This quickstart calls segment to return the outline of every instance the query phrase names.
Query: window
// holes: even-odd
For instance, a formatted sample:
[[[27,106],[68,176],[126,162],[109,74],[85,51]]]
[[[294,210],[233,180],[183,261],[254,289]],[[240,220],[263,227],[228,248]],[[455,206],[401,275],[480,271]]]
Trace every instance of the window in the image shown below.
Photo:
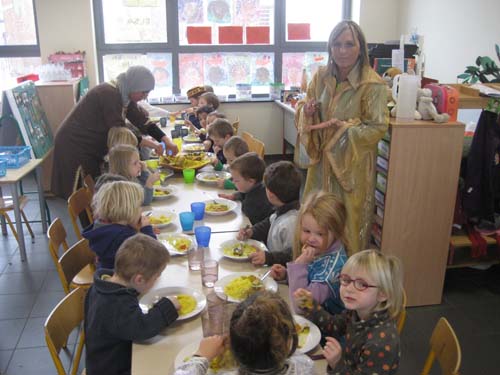
[[[270,83],[283,82],[286,87],[299,85],[304,67],[310,79],[319,65],[326,64],[327,55],[325,43],[333,26],[342,19],[349,18],[351,11],[351,0],[309,0],[306,5],[298,0],[93,0],[96,25],[97,51],[100,81],[111,79],[131,65],[140,64],[147,66],[154,72],[157,82],[156,89],[149,96],[150,100],[163,102],[174,94],[185,94],[190,87],[203,84],[212,85],[219,95],[235,94],[235,84],[252,84],[252,94],[269,94]]]
[[[35,72],[37,67],[41,65],[40,52],[38,44],[33,2],[32,0],[3,0],[0,7],[0,91],[16,85],[16,78],[26,74]]]

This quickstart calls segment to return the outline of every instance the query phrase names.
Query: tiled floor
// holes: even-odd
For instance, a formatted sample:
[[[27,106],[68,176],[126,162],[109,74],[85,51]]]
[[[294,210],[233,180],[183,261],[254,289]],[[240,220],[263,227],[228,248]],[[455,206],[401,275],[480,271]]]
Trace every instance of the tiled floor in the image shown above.
[[[55,369],[46,346],[43,331],[43,322],[51,310],[64,294],[47,248],[47,242],[39,224],[33,224],[37,240],[31,245],[30,238],[26,237],[28,261],[24,263],[20,262],[17,243],[11,233],[6,237],[0,235],[0,375],[41,375],[56,374]],[[402,360],[400,374],[407,375],[417,374],[422,367],[428,350],[428,341],[432,330],[440,316],[445,316],[455,329],[462,347],[462,375],[492,375],[498,373],[497,350],[500,338],[500,267],[495,266],[485,271],[470,269],[451,270],[447,272],[443,302],[441,305],[408,309],[408,315],[402,338]],[[49,203],[53,218],[61,217],[68,231],[70,244],[76,242],[66,210],[66,203],[60,199],[50,199]],[[38,205],[33,195],[26,211],[31,219],[39,219]],[[75,343],[75,337],[71,338],[70,343]],[[66,355],[66,366],[70,363]],[[74,350],[74,345],[70,345],[70,350]],[[433,374],[440,373],[434,369]]]

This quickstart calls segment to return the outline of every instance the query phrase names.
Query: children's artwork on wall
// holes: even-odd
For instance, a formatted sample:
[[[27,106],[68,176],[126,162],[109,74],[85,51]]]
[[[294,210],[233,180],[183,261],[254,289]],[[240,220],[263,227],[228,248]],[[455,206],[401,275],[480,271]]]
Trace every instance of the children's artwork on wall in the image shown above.
[[[227,68],[229,83],[231,85],[235,85],[238,83],[251,83],[250,66],[251,61],[247,54],[227,54],[226,59]]]
[[[205,55],[204,62],[205,80],[209,85],[220,86],[224,86],[228,85],[228,81],[227,68],[224,54],[215,53],[213,54]]]
[[[195,24],[199,24],[203,23],[204,19],[204,9],[202,0],[178,0],[178,7],[179,21],[182,23]]]
[[[262,85],[267,85],[274,82],[274,73],[273,75],[274,67],[273,54],[260,54],[262,55],[255,54],[252,58],[251,66],[252,68],[252,84],[257,86]]]
[[[180,86],[190,88],[190,87],[199,86],[204,84],[204,69],[203,58],[201,54],[179,54],[179,68]]]
[[[209,22],[222,23],[226,24],[231,23],[231,8],[227,0],[212,0],[208,2],[207,13],[207,17]]]
[[[3,98],[3,115],[12,115],[18,123],[19,131],[24,144],[32,147],[31,156],[35,158],[41,158],[53,147],[53,134],[40,100],[33,81],[27,81],[9,90],[4,91]]]

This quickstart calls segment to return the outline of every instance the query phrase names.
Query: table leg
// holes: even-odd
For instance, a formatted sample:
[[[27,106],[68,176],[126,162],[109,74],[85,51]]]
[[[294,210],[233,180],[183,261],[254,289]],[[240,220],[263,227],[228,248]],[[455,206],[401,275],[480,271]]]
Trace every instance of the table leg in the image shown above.
[[[14,211],[16,223],[16,228],[18,236],[19,249],[21,261],[26,261],[26,253],[24,237],[22,222],[20,211],[20,205],[18,191],[18,185],[14,184],[12,188],[12,195],[14,207]]]
[[[45,209],[45,200],[43,188],[42,183],[42,165],[40,164],[35,168],[37,184],[39,200],[40,212],[41,216],[42,228],[43,233],[46,233],[48,228],[47,221],[47,217]]]

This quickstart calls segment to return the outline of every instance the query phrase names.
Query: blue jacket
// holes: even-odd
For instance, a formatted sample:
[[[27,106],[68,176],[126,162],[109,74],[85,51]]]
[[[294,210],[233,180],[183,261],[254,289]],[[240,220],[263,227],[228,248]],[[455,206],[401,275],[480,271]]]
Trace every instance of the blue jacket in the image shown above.
[[[97,254],[98,258],[97,269],[105,268],[110,269],[114,269],[114,265],[115,255],[122,243],[128,238],[138,233],[134,228],[128,225],[114,224],[104,224],[100,222],[95,222],[83,231],[82,236],[88,240],[91,249]],[[150,225],[141,228],[140,232],[156,239],[152,226]]]

